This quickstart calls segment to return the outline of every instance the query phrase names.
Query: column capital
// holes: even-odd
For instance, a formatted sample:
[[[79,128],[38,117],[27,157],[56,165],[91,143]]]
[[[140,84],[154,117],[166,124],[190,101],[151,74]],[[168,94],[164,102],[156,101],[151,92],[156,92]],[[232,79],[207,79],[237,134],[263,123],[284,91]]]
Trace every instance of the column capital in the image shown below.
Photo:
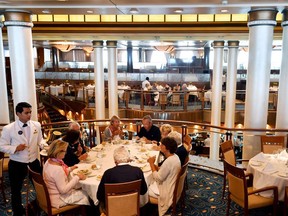
[[[282,24],[280,25],[284,26],[288,26],[288,8],[285,8],[282,12],[282,16],[283,14],[282,19]]]
[[[239,41],[228,41],[228,48],[232,48],[235,47],[236,48],[237,47],[238,49],[239,45]]]
[[[96,48],[103,48],[103,41],[92,41],[93,47]]]
[[[117,41],[107,41],[106,43],[107,47],[112,48],[117,48]]]
[[[248,27],[263,25],[274,26],[277,24],[276,20],[276,16],[278,12],[279,11],[275,8],[256,8],[251,10],[247,13],[249,14],[248,21]]]
[[[223,41],[214,41],[212,44],[213,47],[216,48],[223,48],[224,47],[224,43],[226,42]]]
[[[5,18],[4,25],[7,26],[20,26],[33,27],[32,18],[32,13],[28,11],[16,10],[7,10],[3,13]]]

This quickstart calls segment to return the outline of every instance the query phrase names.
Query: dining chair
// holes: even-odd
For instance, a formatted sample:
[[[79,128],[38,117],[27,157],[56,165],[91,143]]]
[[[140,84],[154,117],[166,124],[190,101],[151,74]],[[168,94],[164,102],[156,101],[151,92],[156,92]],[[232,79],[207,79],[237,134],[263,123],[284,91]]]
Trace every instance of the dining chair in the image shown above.
[[[268,136],[264,135],[260,137],[261,141],[261,151],[264,153],[268,154],[272,154],[284,148],[286,148],[285,141],[285,137],[283,136]]]
[[[288,186],[285,187],[284,203],[284,205],[283,209],[284,207],[283,214],[285,216],[287,215],[287,211],[288,199]]]
[[[32,180],[36,193],[36,198],[38,206],[49,216],[52,216],[60,214],[60,213],[69,212],[73,213],[74,210],[80,210],[81,208],[81,215],[86,215],[85,207],[80,205],[69,205],[61,207],[58,209],[51,206],[51,203],[47,187],[45,183],[41,174],[33,171],[28,165],[29,175],[31,176]]]
[[[248,162],[249,160],[242,159],[236,160],[236,157],[233,144],[231,140],[230,140],[223,142],[220,146],[220,148],[222,155],[223,160],[225,160],[229,163],[235,166],[237,165],[237,162]],[[224,165],[223,181],[222,198],[224,198],[226,185],[227,173],[227,172]],[[252,182],[249,182],[249,186],[251,183]],[[244,169],[245,171],[245,168],[241,168]]]
[[[172,99],[171,103],[174,107],[174,105],[180,106],[181,104],[180,94],[178,93],[173,93],[172,95]]]
[[[4,161],[5,157],[3,156],[6,155],[2,152],[0,152],[0,182],[1,192],[3,197],[4,203],[6,202],[6,198],[4,188],[3,171]]]
[[[224,160],[224,166],[227,172],[228,188],[228,194],[226,214],[228,216],[229,214],[231,200],[243,208],[244,208],[244,216],[249,216],[249,210],[252,209],[264,207],[268,206],[273,205],[273,215],[276,216],[277,214],[278,194],[278,190],[277,186],[273,186],[265,187],[258,189],[252,187],[248,187],[247,178],[253,179],[253,174],[250,173],[249,175],[244,173],[244,170],[231,164]],[[273,197],[263,197],[258,193],[268,191],[273,190]]]
[[[106,210],[107,216],[129,216],[133,215],[138,216],[140,215],[140,208],[139,204],[140,200],[141,180],[141,179],[133,181],[122,183],[108,183],[104,184],[105,190]]]
[[[180,200],[181,209],[181,213],[180,215],[183,215],[183,212],[185,204],[184,202],[185,200],[185,189],[184,191],[185,185],[185,181],[187,174],[189,160],[189,157],[187,157],[188,159],[185,160],[185,164],[181,167],[181,169],[178,174],[177,177],[174,190],[173,193],[173,199],[172,204],[170,208],[172,208],[172,216],[175,216],[180,214],[177,214],[177,205]],[[158,205],[158,199],[153,197],[149,196],[149,202],[152,204]]]
[[[191,145],[192,138],[187,134],[183,137],[183,141],[182,141],[185,148],[189,154],[190,154],[190,153],[192,149],[192,143]]]

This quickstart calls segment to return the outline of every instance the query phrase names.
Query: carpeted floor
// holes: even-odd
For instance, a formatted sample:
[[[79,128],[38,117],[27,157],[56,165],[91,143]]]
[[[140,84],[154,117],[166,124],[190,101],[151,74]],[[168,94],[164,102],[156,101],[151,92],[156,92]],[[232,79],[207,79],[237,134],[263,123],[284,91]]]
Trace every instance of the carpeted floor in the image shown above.
[[[222,176],[205,171],[193,168],[189,168],[188,173],[188,188],[186,192],[185,206],[184,213],[185,216],[199,216],[203,215],[216,216],[221,216],[226,214],[226,201],[221,198],[223,180]],[[8,177],[7,173],[4,173],[4,177],[6,198],[9,201],[4,205],[2,194],[0,194],[0,215],[3,216],[9,215],[13,215],[10,204],[10,190]],[[269,208],[264,208],[250,211],[249,215],[253,216],[272,215],[272,207],[267,207]],[[243,210],[238,206],[232,202],[231,204],[230,215],[243,215]],[[32,186],[29,183],[29,201],[35,199],[35,194]],[[26,202],[26,186],[22,193],[23,199],[23,204],[27,203]],[[281,210],[281,204],[278,211],[278,215],[282,215]],[[25,181],[25,185],[27,185],[27,181]]]

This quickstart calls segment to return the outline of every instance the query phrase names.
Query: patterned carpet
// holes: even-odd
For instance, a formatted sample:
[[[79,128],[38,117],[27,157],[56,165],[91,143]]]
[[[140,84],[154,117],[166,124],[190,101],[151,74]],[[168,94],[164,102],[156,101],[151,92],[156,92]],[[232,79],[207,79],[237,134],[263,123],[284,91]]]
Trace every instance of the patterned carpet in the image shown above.
[[[188,187],[186,195],[184,214],[186,216],[219,216],[226,215],[226,201],[221,198],[223,179],[222,175],[219,175],[205,171],[193,168],[189,168],[188,173]],[[9,215],[13,215],[10,204],[10,190],[8,177],[7,173],[4,173],[5,188],[6,198],[8,201],[8,203],[4,204],[2,194],[0,194],[0,215],[3,216]],[[248,215],[257,216],[272,215],[272,207],[267,207],[269,208],[264,208],[250,211]],[[243,210],[237,205],[232,202],[230,210],[230,215],[243,215]],[[32,186],[29,183],[29,201],[35,199],[35,194]],[[22,191],[23,204],[27,203],[26,202],[26,189]],[[278,211],[278,215],[282,215],[279,209]],[[25,181],[25,186],[27,185],[27,181]]]

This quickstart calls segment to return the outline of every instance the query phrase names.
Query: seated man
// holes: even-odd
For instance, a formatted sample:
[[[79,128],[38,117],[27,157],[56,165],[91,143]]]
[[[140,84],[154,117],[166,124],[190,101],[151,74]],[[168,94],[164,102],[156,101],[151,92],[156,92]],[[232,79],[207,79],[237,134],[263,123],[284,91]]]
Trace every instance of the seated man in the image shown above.
[[[181,164],[181,166],[183,166],[185,162],[186,157],[188,156],[188,152],[187,151],[182,143],[182,136],[179,132],[175,131],[173,131],[169,133],[168,136],[169,137],[173,138],[176,142],[177,144],[177,148],[176,153],[178,156],[180,160]]]
[[[161,134],[160,130],[157,126],[153,125],[152,119],[150,115],[147,115],[143,117],[142,122],[143,125],[140,130],[138,134],[137,135],[136,139],[140,139],[140,138],[146,142],[147,143],[152,143],[150,142],[158,143],[160,143],[159,142],[161,138]]]
[[[133,181],[141,179],[140,203],[140,207],[143,207],[148,201],[147,185],[144,177],[143,172],[139,167],[135,167],[128,164],[130,160],[129,153],[127,149],[123,146],[119,147],[114,150],[114,161],[116,165],[116,166],[105,171],[102,178],[98,188],[97,194],[97,198],[100,202],[100,211],[104,212],[105,206],[105,188],[104,184],[107,183],[120,183]]]

